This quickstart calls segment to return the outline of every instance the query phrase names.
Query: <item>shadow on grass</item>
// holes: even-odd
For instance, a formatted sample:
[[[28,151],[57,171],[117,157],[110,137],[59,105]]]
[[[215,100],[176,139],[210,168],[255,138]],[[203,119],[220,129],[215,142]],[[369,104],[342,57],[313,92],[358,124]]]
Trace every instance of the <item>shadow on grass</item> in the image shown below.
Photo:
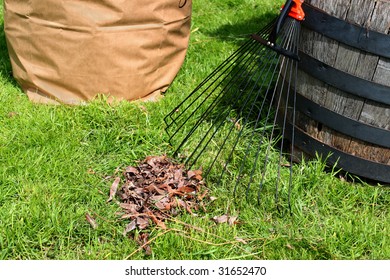
[[[221,40],[231,41],[237,40],[238,45],[242,42],[236,39],[247,39],[252,34],[257,32],[272,21],[277,15],[273,13],[266,13],[261,15],[247,19],[241,21],[237,23],[226,24],[222,25],[217,29],[212,31],[207,32],[208,35],[212,36]]]
[[[8,82],[14,84],[12,85],[17,85],[17,83],[13,77],[12,73],[12,69],[11,65],[7,46],[6,41],[4,27],[4,23],[0,24],[0,75]]]

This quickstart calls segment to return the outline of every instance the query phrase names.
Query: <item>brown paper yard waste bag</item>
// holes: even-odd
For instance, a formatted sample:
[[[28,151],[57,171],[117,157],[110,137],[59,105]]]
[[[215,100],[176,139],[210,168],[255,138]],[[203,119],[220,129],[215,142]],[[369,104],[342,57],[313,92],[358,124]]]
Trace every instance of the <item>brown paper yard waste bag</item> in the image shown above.
[[[187,48],[190,30],[191,0],[33,0],[26,1],[13,0],[4,0],[4,19],[5,31],[14,77],[32,101],[43,103],[79,104],[93,98],[98,94],[103,94],[119,100],[154,99],[165,91],[176,75],[183,62]]]

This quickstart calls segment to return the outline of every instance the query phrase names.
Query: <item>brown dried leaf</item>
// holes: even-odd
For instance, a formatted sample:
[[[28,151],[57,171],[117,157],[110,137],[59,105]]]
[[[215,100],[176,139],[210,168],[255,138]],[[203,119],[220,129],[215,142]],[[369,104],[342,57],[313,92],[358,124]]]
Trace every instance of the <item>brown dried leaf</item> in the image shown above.
[[[155,206],[160,210],[165,210],[165,204],[160,201],[159,201],[155,203]]]
[[[106,176],[105,175],[104,180],[108,180],[107,181],[112,179],[114,176],[112,176],[108,175],[110,176]]]
[[[231,226],[232,226],[238,223],[237,218],[239,217],[235,216],[230,216],[228,220],[228,224]]]
[[[174,198],[175,199],[171,199],[170,202],[171,208],[175,208],[179,207],[178,200]]]
[[[206,214],[207,210],[204,205],[203,201],[200,201],[200,205],[204,212],[205,212]]]
[[[143,233],[139,235],[137,239],[137,243],[145,250],[145,254],[147,255],[151,255],[152,254],[152,250],[149,243],[149,234],[145,233]]]
[[[109,197],[107,201],[108,202],[112,201],[112,200],[116,194],[120,181],[121,180],[120,177],[116,177],[116,178],[112,185],[110,189],[110,192]]]
[[[246,242],[244,239],[237,237],[236,236],[235,240],[243,244],[247,244],[247,240]]]
[[[147,108],[143,105],[137,104],[138,108],[142,111],[147,114],[148,112]]]
[[[196,175],[195,171],[189,170],[187,173],[187,177],[190,179],[195,176],[196,176]]]
[[[116,176],[120,170],[121,168],[119,166],[115,169],[114,174],[114,176]]]
[[[96,229],[98,225],[97,224],[95,220],[87,213],[86,212],[86,216],[85,214],[86,219],[93,229]]]
[[[164,184],[160,186],[161,189],[165,189],[169,196],[171,196],[171,197],[175,195],[177,191],[176,189],[170,188],[172,187],[167,184]]]
[[[169,211],[171,208],[171,204],[172,206],[171,202],[169,202],[165,204],[165,209],[163,210]]]
[[[182,174],[183,172],[181,168],[180,168],[175,171],[174,172],[174,180],[177,182],[181,181],[182,179],[183,181],[183,176]]]
[[[176,192],[176,193],[184,195],[186,194],[193,193],[195,192],[195,188],[191,186],[185,186],[178,188]]]
[[[136,229],[136,221],[135,219],[131,221],[126,227],[123,233],[124,236],[126,236],[128,232],[130,232],[135,229]]]
[[[147,228],[149,225],[149,220],[141,217],[137,217],[136,221],[137,225],[140,230]]]
[[[166,156],[148,156],[147,158],[146,156],[145,162],[153,168],[154,168],[158,165],[162,163],[166,163]]]
[[[194,179],[194,178],[200,181],[201,179],[202,181],[202,173],[203,173],[201,169],[197,169],[199,170],[191,170],[187,172],[187,175],[189,179]]]
[[[141,196],[145,194],[145,189],[143,188],[135,188],[134,191],[134,193]]]
[[[221,216],[216,216],[212,218],[213,221],[218,224],[225,223],[227,223],[229,218],[226,214]]]
[[[125,171],[126,173],[130,173],[135,175],[139,174],[139,173],[138,169],[132,166],[127,166],[129,167],[126,167]]]
[[[172,200],[167,197],[165,196],[159,201],[165,204],[172,202],[170,201]]]
[[[150,200],[153,202],[157,202],[162,200],[168,197],[165,196],[167,195],[152,195],[151,197],[150,195]]]
[[[238,130],[241,130],[241,126],[240,121],[239,119],[231,118],[227,118],[227,120],[233,123],[234,123],[234,127]]]
[[[166,228],[166,227],[165,223],[161,221],[156,217],[152,211],[148,211],[146,214],[148,215],[157,226],[165,230]]]
[[[137,215],[139,214],[127,213],[125,215],[124,213],[121,217],[121,219],[127,219],[135,217],[139,216]]]
[[[237,130],[241,130],[241,125],[238,119],[234,124],[234,125]]]
[[[192,215],[193,215],[193,213],[189,206],[187,202],[181,199],[178,199],[177,201],[179,206],[183,207],[184,209]]]
[[[286,246],[288,249],[293,250],[295,249],[293,245],[292,247],[292,245],[288,243]]]
[[[164,210],[170,210],[171,206],[171,200],[167,197],[163,196],[165,197],[163,197],[157,201],[156,200],[155,205],[158,209],[163,211]]]
[[[198,195],[198,200],[200,200],[200,201],[204,199],[208,193],[208,190],[206,190],[200,195]]]
[[[238,217],[236,216],[229,216],[225,214],[225,215],[220,216],[216,216],[213,218],[212,219],[214,222],[218,224],[227,223],[231,226],[232,226],[238,223],[237,220]]]
[[[163,189],[159,188],[153,183],[151,184],[146,187],[145,186],[145,190],[146,190],[150,193],[154,191],[159,194],[162,195],[164,195],[166,193]]]
[[[126,210],[130,211],[130,213],[138,213],[138,210],[139,206],[133,203],[120,203],[120,207]]]
[[[12,118],[18,115],[20,113],[14,112],[9,112],[8,115],[9,118]]]
[[[178,208],[174,207],[171,207],[170,215],[174,217],[175,216],[179,215],[180,214],[180,210],[179,212]]]

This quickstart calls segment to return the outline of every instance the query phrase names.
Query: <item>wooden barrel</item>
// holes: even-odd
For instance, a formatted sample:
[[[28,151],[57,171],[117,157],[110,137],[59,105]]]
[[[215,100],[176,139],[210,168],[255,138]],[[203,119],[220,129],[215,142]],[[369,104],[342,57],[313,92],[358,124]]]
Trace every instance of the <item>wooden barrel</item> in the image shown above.
[[[308,0],[303,7],[306,14],[301,33],[299,69],[297,87],[297,112],[295,126],[295,146],[312,156],[317,153],[326,158],[331,165],[336,164],[347,172],[385,183],[390,183],[390,35],[390,1],[346,0]]]

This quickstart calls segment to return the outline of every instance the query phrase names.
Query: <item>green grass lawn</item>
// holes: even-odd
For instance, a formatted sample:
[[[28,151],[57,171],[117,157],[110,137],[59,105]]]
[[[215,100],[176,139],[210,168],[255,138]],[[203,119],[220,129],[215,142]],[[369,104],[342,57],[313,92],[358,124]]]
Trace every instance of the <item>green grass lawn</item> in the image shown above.
[[[200,212],[197,217],[183,213],[167,222],[167,230],[155,228],[149,229],[152,251],[148,257],[133,239],[122,235],[126,222],[118,219],[119,206],[115,203],[106,203],[116,169],[132,165],[149,155],[173,154],[173,148],[168,145],[163,123],[164,116],[192,89],[242,42],[246,35],[258,30],[276,14],[282,1],[260,0],[226,0],[214,1],[198,0],[193,2],[193,19],[190,45],[183,67],[164,98],[156,103],[121,103],[109,105],[102,98],[80,107],[39,105],[31,103],[13,80],[3,30],[0,32],[0,259],[266,259],[390,259],[390,189],[379,185],[373,186],[356,180],[352,183],[340,179],[336,170],[325,172],[325,166],[321,160],[308,161],[296,166],[292,196],[292,215],[281,216],[274,207],[266,207],[247,200],[235,200],[228,185],[209,184],[211,195],[218,199],[208,205],[207,212]],[[232,226],[215,224],[210,218],[227,213],[238,216],[239,224]],[[96,230],[86,221],[85,214],[90,214],[98,224]],[[4,25],[1,10],[0,25]]]

